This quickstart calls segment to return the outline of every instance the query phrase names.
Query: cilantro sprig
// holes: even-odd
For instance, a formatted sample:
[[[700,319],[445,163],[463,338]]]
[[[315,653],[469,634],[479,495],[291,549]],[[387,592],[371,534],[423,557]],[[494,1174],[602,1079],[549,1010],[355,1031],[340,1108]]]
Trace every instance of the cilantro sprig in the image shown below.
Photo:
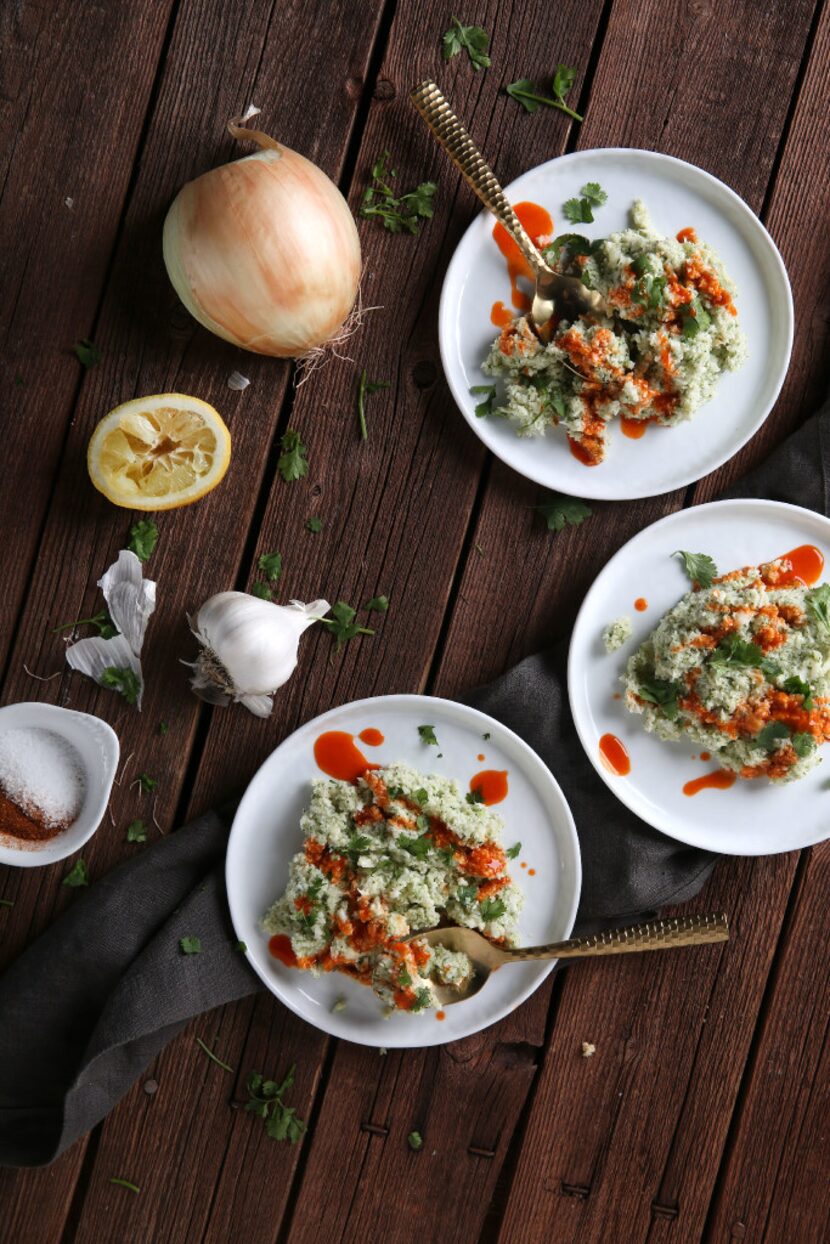
[[[244,1106],[245,1111],[254,1115],[264,1121],[266,1134],[273,1140],[288,1141],[293,1145],[299,1141],[306,1130],[306,1123],[297,1116],[295,1108],[286,1106],[283,1098],[294,1083],[295,1067],[293,1064],[281,1083],[265,1078],[261,1073],[254,1071],[249,1074],[246,1084],[249,1099]]]
[[[808,591],[805,600],[807,612],[813,621],[819,624],[825,631],[830,631],[830,584],[825,583]]]
[[[335,640],[335,650],[339,652],[345,643],[359,635],[371,635],[375,633],[373,629],[361,626],[356,622],[357,610],[341,599],[332,606],[329,616],[321,619],[321,623],[329,628]]]
[[[445,61],[450,60],[465,50],[475,71],[488,68],[492,62],[488,54],[489,46],[489,34],[481,27],[464,25],[455,15],[451,19],[452,25],[442,36],[442,54]]]
[[[428,745],[439,746],[434,726],[427,723],[427,725],[418,725],[418,733],[422,742]]]
[[[159,536],[158,525],[151,519],[141,519],[130,527],[130,537],[127,548],[134,553],[142,563],[149,559],[156,547]]]
[[[718,577],[718,572],[716,564],[710,555],[679,550],[672,555],[681,559],[686,573],[692,584],[703,589],[711,588],[714,579]]]
[[[559,493],[554,493],[544,502],[539,504],[534,507],[544,518],[549,531],[561,532],[566,525],[578,526],[587,518],[591,517],[593,512],[585,502]]]
[[[131,668],[110,666],[104,669],[100,677],[100,683],[103,687],[115,690],[121,694],[128,704],[136,706],[141,688],[138,676]]]
[[[474,396],[479,396],[483,399],[476,404],[474,414],[479,418],[493,415],[495,413],[494,406],[497,391],[495,385],[474,385],[469,390],[470,394]]]
[[[277,466],[280,474],[286,483],[294,482],[305,476],[308,470],[307,450],[296,430],[289,428],[283,435],[280,442],[281,453],[279,457]]]
[[[255,581],[251,587],[251,594],[266,600],[272,600],[274,596],[270,585],[278,582],[282,573],[282,556],[278,551],[262,553],[257,561],[258,568],[268,582],[261,580]]]
[[[99,363],[102,357],[102,351],[89,339],[82,339],[73,345],[72,350],[81,364],[87,369]]]
[[[63,879],[62,884],[71,888],[86,887],[89,883],[89,875],[87,866],[83,858],[79,857],[75,862],[73,866]]]
[[[564,205],[563,212],[567,220],[571,223],[594,223],[593,208],[603,206],[607,200],[607,194],[597,182],[589,182],[580,189],[580,198],[571,198]]]
[[[683,693],[683,686],[674,682],[653,677],[640,679],[637,692],[639,698],[660,708],[664,716],[669,720],[675,720],[679,711],[678,699]]]
[[[364,367],[359,375],[357,394],[357,407],[360,436],[364,441],[368,439],[368,434],[365,411],[365,403],[366,397],[374,393],[390,388],[390,383],[385,381],[369,381],[367,377],[367,371]]]
[[[106,639],[114,637],[118,632],[107,610],[105,609],[87,619],[80,619],[67,624],[62,624],[54,628],[52,633],[57,633],[68,630],[74,630],[80,626],[90,625],[95,627],[100,637]]]
[[[530,79],[521,79],[508,85],[505,90],[508,95],[519,102],[528,113],[535,113],[541,105],[558,109],[576,121],[582,122],[583,117],[568,106],[565,101],[565,97],[571,89],[576,77],[576,69],[559,62],[553,75],[551,86],[552,95],[548,96],[541,93]]]
[[[361,218],[377,218],[390,233],[397,234],[406,231],[413,235],[418,235],[423,220],[432,218],[434,211],[434,198],[437,188],[435,182],[422,182],[413,190],[398,197],[390,183],[398,177],[394,169],[386,169],[391,154],[386,150],[373,165],[371,171],[372,183],[364,191],[360,209]]]

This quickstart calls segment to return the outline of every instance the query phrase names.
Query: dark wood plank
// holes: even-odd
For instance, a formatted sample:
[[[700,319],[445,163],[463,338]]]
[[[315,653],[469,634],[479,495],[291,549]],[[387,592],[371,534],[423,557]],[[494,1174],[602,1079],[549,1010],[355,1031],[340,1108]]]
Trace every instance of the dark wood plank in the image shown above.
[[[28,1],[0,6],[0,234],[5,241],[0,258],[0,368],[4,410],[3,455],[5,480],[25,482],[25,505],[17,488],[6,486],[0,494],[0,523],[6,542],[0,622],[0,653],[6,654],[20,604],[26,590],[40,530],[82,370],[70,347],[91,333],[119,223],[172,1],[108,5],[105,20],[94,17],[77,4],[45,5]]]
[[[777,959],[757,1039],[726,1151],[706,1238],[713,1241],[731,1238],[798,1241],[807,1244],[827,1239],[830,1232],[830,1200],[827,1196],[828,1168],[827,1126],[830,1078],[830,1043],[828,1039],[830,984],[824,930],[830,894],[830,846],[826,842],[808,852]]]

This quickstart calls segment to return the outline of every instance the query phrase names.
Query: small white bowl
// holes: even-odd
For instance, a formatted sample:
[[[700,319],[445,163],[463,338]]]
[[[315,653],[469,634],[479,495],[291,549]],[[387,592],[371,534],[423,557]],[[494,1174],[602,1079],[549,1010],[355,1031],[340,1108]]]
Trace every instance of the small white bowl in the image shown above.
[[[33,867],[51,864],[72,855],[91,838],[104,816],[117,770],[120,752],[119,740],[112,728],[99,718],[46,703],[30,702],[14,704],[0,709],[0,734],[11,728],[41,728],[62,736],[79,755],[84,775],[83,801],[78,815],[72,824],[53,838],[41,843],[21,842],[12,846],[7,835],[0,839],[0,863],[22,867]]]

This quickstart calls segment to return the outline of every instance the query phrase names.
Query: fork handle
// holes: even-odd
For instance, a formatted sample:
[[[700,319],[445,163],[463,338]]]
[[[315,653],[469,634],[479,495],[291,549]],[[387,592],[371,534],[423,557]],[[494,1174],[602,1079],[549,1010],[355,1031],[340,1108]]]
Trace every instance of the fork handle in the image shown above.
[[[521,224],[493,172],[481,154],[464,126],[450,107],[446,99],[434,82],[428,80],[421,83],[410,95],[411,101],[447,154],[484,205],[504,227],[519,247],[535,275],[548,274],[552,271]]]
[[[728,920],[725,914],[709,914],[661,919],[625,928],[611,930],[580,938],[575,938],[545,946],[511,949],[499,948],[508,960],[559,959],[590,957],[722,942],[729,939]]]

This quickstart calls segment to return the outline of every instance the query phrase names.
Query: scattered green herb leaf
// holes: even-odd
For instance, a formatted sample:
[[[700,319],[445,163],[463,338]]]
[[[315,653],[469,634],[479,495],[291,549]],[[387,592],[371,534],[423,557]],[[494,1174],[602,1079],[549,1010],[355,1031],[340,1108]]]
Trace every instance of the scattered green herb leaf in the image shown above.
[[[432,1001],[432,994],[428,988],[424,987],[417,990],[415,996],[415,1000],[411,1008],[412,1012],[416,1014],[430,1006]]]
[[[421,741],[428,745],[439,746],[433,725],[419,725],[418,731]]]
[[[126,837],[128,842],[143,843],[147,842],[147,832],[144,821],[140,819],[136,819],[128,826]]]
[[[754,742],[768,752],[775,751],[779,740],[790,738],[790,730],[783,721],[769,721],[755,737]]]
[[[235,945],[234,949],[239,952],[243,953],[247,953],[247,944],[242,940],[238,940]]]
[[[517,842],[511,846],[505,853],[508,859],[517,859],[521,851],[521,842]]]
[[[389,606],[389,602],[388,597],[384,595],[372,597],[365,607],[366,611],[372,612],[387,613]]]
[[[361,372],[358,380],[357,401],[358,420],[361,439],[365,441],[368,437],[365,412],[365,400],[367,396],[390,387],[390,382],[373,382],[368,380],[365,367]]]
[[[362,627],[355,622],[357,611],[346,602],[339,601],[330,609],[331,616],[321,619],[322,624],[330,628],[336,642],[336,651],[340,650],[346,642],[361,634],[373,635],[374,631],[370,628]]]
[[[796,732],[791,739],[791,745],[799,758],[805,758],[814,752],[817,746],[815,738],[810,732]]]
[[[803,697],[802,707],[807,711],[811,710],[814,704],[813,697],[813,693],[811,685],[797,676],[789,676],[783,684],[782,689],[789,694],[800,695]]]
[[[307,519],[305,526],[307,530],[313,533],[318,533],[322,530],[323,524],[322,520],[316,516],[312,516]]]
[[[583,501],[560,494],[551,494],[547,501],[534,507],[543,516],[549,531],[560,532],[567,525],[578,526],[593,513],[590,507]]]
[[[491,737],[491,736],[490,732],[486,732],[482,734],[482,737],[484,741],[489,741]]]
[[[288,428],[282,437],[280,443],[281,453],[278,460],[278,471],[286,483],[294,482],[307,474],[308,470],[307,451],[298,434],[294,429]]]
[[[142,563],[149,559],[156,547],[159,536],[159,531],[156,523],[151,519],[141,519],[130,527],[130,538],[126,548],[134,552]]]
[[[475,71],[488,68],[492,62],[488,54],[489,44],[489,35],[483,28],[476,26],[468,26],[461,23],[454,15],[451,19],[452,25],[444,34],[442,40],[442,53],[445,61],[449,61],[463,50],[466,50]]]
[[[407,1141],[409,1146],[412,1150],[417,1151],[423,1147],[423,1139],[420,1132],[414,1130],[408,1134]]]
[[[685,572],[692,584],[704,589],[710,588],[714,580],[718,575],[717,567],[713,559],[708,555],[700,553],[695,553],[679,550],[672,555],[682,560]]]
[[[87,369],[97,364],[100,360],[102,356],[100,349],[89,339],[83,339],[73,345],[72,349],[76,356],[83,366]]]
[[[811,618],[826,630],[830,632],[830,584],[825,583],[808,591],[806,595],[806,608]]]
[[[678,713],[678,699],[683,693],[683,686],[667,680],[653,678],[641,680],[637,693],[642,700],[652,703],[660,708],[667,719],[674,720]]]
[[[118,632],[106,608],[88,619],[80,619],[68,624],[63,624],[53,629],[52,634],[67,630],[74,630],[81,626],[88,625],[96,627],[99,637],[106,639],[114,637]]]
[[[258,568],[264,574],[266,578],[272,582],[277,582],[282,574],[282,557],[279,552],[263,553],[258,557]]]
[[[465,798],[468,803],[472,805],[480,804],[484,804],[484,797],[483,792],[479,787],[471,790],[466,794]]]
[[[518,101],[527,112],[533,113],[542,105],[559,109],[576,121],[582,121],[583,117],[570,108],[565,102],[565,97],[573,85],[576,75],[575,69],[560,63],[556,67],[551,86],[552,97],[541,94],[530,79],[522,79],[508,85],[505,90],[510,97]]]
[[[504,915],[506,908],[504,901],[499,898],[486,898],[480,905],[480,911],[483,919],[489,923],[497,920]]]
[[[607,194],[596,182],[589,182],[580,189],[580,198],[572,198],[565,203],[563,211],[566,218],[572,223],[590,223],[594,222],[593,208],[604,205],[607,200]]]
[[[136,779],[138,782],[143,793],[152,793],[157,788],[158,780],[143,772]]]
[[[280,1141],[288,1141],[293,1144],[299,1141],[306,1128],[304,1121],[297,1117],[295,1108],[288,1108],[283,1101],[284,1094],[293,1086],[295,1069],[293,1064],[283,1081],[279,1083],[265,1079],[259,1072],[253,1072],[248,1076],[246,1085],[249,1097],[243,1109],[264,1121],[266,1133],[272,1139]]]
[[[474,414],[479,418],[493,415],[495,413],[494,409],[494,405],[496,394],[496,385],[475,385],[470,388],[469,393],[475,396],[486,395],[482,400],[476,404]]]
[[[235,1074],[235,1070],[233,1067],[219,1059],[215,1054],[200,1037],[196,1036],[195,1039],[196,1043],[200,1048],[214,1063],[227,1072],[231,1074]]]
[[[392,233],[397,234],[405,230],[414,235],[419,232],[422,219],[433,217],[434,207],[433,201],[437,187],[435,183],[423,182],[415,190],[397,197],[389,182],[397,177],[395,170],[387,170],[386,163],[389,158],[389,152],[385,151],[372,167],[371,174],[374,184],[367,187],[363,194],[360,215],[365,218],[375,217],[381,220],[384,227]]]
[[[753,642],[743,640],[734,634],[729,634],[722,639],[709,658],[710,662],[719,665],[729,665],[760,668],[764,660],[764,654],[760,647]]]
[[[251,586],[251,594],[261,599],[270,601],[273,600],[273,593],[269,585],[261,580],[256,580]]]
[[[165,721],[160,721],[158,729],[158,733],[164,737],[169,731],[169,723]]]
[[[202,952],[202,945],[200,939],[195,936],[184,936],[179,941],[180,949],[183,954],[188,955],[197,954]]]
[[[120,1186],[125,1188],[136,1194],[140,1194],[140,1187],[130,1181],[117,1177],[110,1177],[109,1182],[114,1185]]]
[[[68,874],[63,879],[62,884],[69,887],[76,888],[89,885],[89,877],[87,865],[81,856],[75,862]]]
[[[136,705],[141,690],[138,677],[132,669],[119,667],[107,667],[100,676],[100,683],[103,687],[118,691],[130,705]]]
[[[14,900],[0,899],[0,906],[10,908],[14,907],[15,903]]]

